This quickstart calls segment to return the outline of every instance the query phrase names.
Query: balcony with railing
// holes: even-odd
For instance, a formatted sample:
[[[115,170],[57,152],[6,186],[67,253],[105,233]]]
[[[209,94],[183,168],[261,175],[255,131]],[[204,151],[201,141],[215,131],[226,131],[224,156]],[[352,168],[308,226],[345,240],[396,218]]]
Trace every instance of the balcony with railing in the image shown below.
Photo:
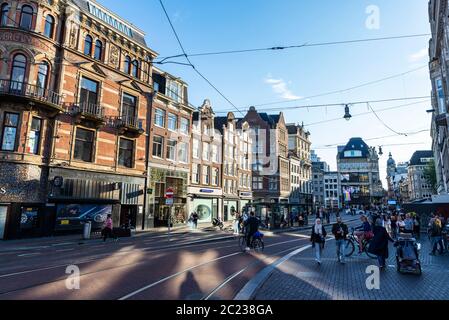
[[[116,127],[120,130],[124,132],[128,132],[134,134],[140,135],[144,133],[145,132],[144,127],[143,120],[140,119],[139,120],[137,116],[123,115],[115,119]]]
[[[27,100],[42,106],[50,109],[54,111],[63,111],[63,102],[62,95],[50,90],[40,87],[40,86],[24,82],[16,81],[12,81],[8,79],[0,79],[0,96],[5,97],[11,98],[15,100]]]
[[[88,103],[82,103],[76,104],[69,105],[68,110],[73,116],[77,117],[81,120],[87,120],[95,122],[98,124],[103,124],[106,122],[105,113],[105,108],[100,105]]]

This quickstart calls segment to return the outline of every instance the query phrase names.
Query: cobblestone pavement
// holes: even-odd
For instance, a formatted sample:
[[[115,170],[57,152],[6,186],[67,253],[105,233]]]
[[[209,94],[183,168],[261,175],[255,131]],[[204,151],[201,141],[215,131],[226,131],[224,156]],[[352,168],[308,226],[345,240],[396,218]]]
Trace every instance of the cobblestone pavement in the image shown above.
[[[377,264],[377,260],[370,259],[364,254],[360,256],[356,255],[348,259],[346,265],[339,264],[336,260],[335,241],[329,241],[323,255],[323,263],[321,267],[316,264],[312,249],[305,251],[279,266],[256,293],[255,300],[445,300],[449,299],[449,254],[441,256],[429,256],[430,244],[426,238],[421,241],[423,247],[420,256],[422,264],[423,274],[419,276],[410,274],[406,275],[399,274],[396,270],[395,253],[395,248],[391,245],[387,271],[380,272],[380,290],[369,290],[366,286],[366,281],[370,274],[365,273],[368,266]]]

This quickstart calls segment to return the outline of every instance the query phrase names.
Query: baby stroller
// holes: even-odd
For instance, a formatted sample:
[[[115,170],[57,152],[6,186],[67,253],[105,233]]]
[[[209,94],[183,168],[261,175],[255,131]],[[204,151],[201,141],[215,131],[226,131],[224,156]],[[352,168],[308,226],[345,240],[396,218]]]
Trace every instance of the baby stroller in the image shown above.
[[[409,273],[420,275],[422,274],[421,263],[419,257],[419,253],[421,249],[421,246],[411,234],[401,234],[395,244],[396,249],[396,255],[397,271],[402,274]]]

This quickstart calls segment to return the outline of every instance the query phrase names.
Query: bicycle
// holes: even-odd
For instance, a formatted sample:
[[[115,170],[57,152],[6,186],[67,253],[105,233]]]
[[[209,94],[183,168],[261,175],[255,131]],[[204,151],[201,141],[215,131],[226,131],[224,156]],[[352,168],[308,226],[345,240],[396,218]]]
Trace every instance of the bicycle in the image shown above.
[[[252,237],[250,248],[251,249],[252,249],[257,253],[263,252],[264,251],[264,247],[263,234],[259,232],[255,232],[257,233]],[[246,252],[247,245],[246,236],[245,234],[241,234],[238,240],[239,246],[242,251],[242,252]]]
[[[357,238],[355,235],[355,229],[351,227],[351,233],[346,241],[345,246],[345,257],[350,257],[353,255],[356,245],[360,250],[360,246]],[[371,242],[371,238],[370,240],[363,239],[362,242],[362,247],[360,251],[364,252],[368,257],[372,259],[376,259],[378,257],[377,256],[369,252],[369,247]]]

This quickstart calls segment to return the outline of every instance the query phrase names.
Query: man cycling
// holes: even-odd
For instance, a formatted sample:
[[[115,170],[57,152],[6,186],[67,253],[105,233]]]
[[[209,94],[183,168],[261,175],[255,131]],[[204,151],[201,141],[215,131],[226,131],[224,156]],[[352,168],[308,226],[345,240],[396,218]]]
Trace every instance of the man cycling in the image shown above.
[[[359,253],[360,255],[363,251],[363,241],[364,239],[368,239],[372,234],[372,229],[371,225],[368,220],[368,218],[364,215],[361,217],[362,225],[354,229],[356,231],[355,233],[355,237],[356,235],[359,245]]]
[[[247,246],[245,250],[250,252],[250,250],[252,239],[255,233],[258,232],[259,227],[260,223],[259,219],[255,217],[255,213],[251,212],[249,218],[244,222],[246,235],[246,240]]]

